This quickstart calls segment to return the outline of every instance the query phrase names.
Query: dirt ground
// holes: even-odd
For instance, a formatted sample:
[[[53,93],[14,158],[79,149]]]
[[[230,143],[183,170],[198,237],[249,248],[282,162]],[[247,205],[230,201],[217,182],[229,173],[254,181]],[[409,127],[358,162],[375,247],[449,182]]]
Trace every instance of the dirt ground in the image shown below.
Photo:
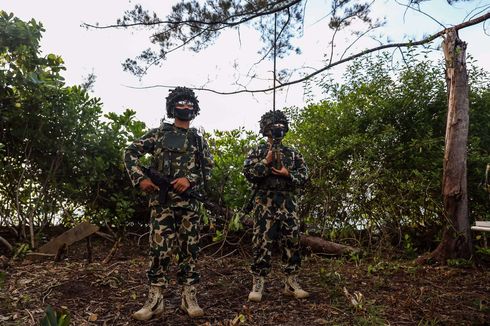
[[[299,300],[283,295],[279,259],[275,255],[273,272],[266,282],[266,289],[262,303],[247,302],[247,296],[252,283],[248,268],[250,260],[250,247],[238,247],[227,251],[219,250],[220,244],[211,245],[202,252],[199,267],[202,279],[197,295],[206,316],[193,320],[180,311],[179,288],[174,282],[165,293],[166,310],[161,317],[145,322],[137,322],[130,315],[144,303],[147,292],[145,271],[147,266],[147,247],[146,236],[138,244],[136,235],[124,240],[114,257],[106,264],[102,263],[113,245],[110,241],[94,236],[92,264],[86,260],[87,247],[83,241],[69,247],[65,258],[57,263],[48,258],[36,263],[28,259],[11,261],[0,273],[0,325],[38,325],[48,305],[59,311],[65,310],[71,318],[71,325],[438,325],[483,325],[490,322],[490,271],[487,266],[475,266],[468,268],[425,266],[415,266],[408,260],[374,260],[370,258],[347,257],[339,258],[311,255],[305,256],[300,281],[311,294],[309,299]]]

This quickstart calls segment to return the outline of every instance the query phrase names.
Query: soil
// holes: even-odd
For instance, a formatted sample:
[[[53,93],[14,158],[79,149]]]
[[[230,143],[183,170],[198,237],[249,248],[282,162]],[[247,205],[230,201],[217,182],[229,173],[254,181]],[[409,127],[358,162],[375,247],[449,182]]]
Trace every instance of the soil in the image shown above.
[[[34,261],[28,259],[12,260],[0,271],[0,325],[38,325],[49,305],[60,314],[63,310],[70,315],[71,325],[484,325],[490,321],[490,271],[487,266],[454,267],[440,266],[416,266],[409,260],[385,260],[366,257],[333,257],[314,255],[305,255],[299,281],[310,294],[310,298],[299,300],[284,295],[279,255],[274,256],[273,271],[266,281],[266,289],[261,303],[247,302],[247,296],[251,286],[251,277],[248,270],[252,252],[247,245],[236,247],[221,247],[220,243],[209,245],[202,252],[198,266],[201,273],[201,282],[198,288],[198,300],[205,313],[203,318],[191,319],[179,309],[180,303],[180,288],[173,282],[165,292],[166,310],[161,316],[144,323],[131,319],[131,313],[139,309],[146,299],[147,289],[145,272],[147,265],[147,237],[134,234],[122,241],[114,257],[106,264],[102,263],[113,245],[110,241],[96,236],[92,237],[92,262],[87,262],[87,245],[81,241],[70,246],[63,260],[55,262],[50,258]]]

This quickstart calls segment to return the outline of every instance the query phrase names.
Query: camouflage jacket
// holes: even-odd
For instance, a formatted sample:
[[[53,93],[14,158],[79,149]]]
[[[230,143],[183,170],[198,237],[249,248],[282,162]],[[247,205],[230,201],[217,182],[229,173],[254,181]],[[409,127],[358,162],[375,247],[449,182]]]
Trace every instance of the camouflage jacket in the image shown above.
[[[289,177],[277,176],[271,173],[271,167],[266,164],[265,158],[268,151],[269,145],[264,143],[249,152],[248,156],[244,163],[244,167],[243,171],[247,180],[257,185],[259,190],[278,191],[288,191],[293,193],[304,185],[308,177],[308,169],[302,156],[293,148],[282,145],[280,149],[282,158],[281,159],[282,163],[290,173]]]
[[[190,181],[192,190],[200,192],[204,191],[204,185],[203,174],[207,181],[210,177],[213,161],[207,143],[197,132],[195,128],[186,129],[177,127],[172,124],[164,123],[158,128],[152,129],[140,139],[132,143],[126,150],[124,156],[124,162],[131,181],[134,186],[138,186],[141,180],[147,177],[140,168],[139,158],[146,154],[151,154],[151,166],[155,168],[161,173],[173,179],[185,177]],[[197,211],[199,208],[198,202],[194,199],[190,199],[184,198],[175,192],[170,190],[168,194],[166,203],[159,203],[158,198],[158,192],[154,192],[150,194],[150,206],[154,206],[160,204],[170,207],[179,207]]]

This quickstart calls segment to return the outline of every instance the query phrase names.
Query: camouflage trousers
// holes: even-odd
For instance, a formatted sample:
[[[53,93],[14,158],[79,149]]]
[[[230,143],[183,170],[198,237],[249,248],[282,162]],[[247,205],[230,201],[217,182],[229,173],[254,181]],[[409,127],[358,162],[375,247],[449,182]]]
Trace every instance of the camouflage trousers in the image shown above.
[[[299,219],[296,213],[296,206],[293,198],[286,192],[280,192],[266,191],[258,193],[254,213],[253,245],[254,255],[254,260],[251,266],[251,270],[253,274],[261,276],[267,276],[271,270],[271,255],[274,242],[279,242],[284,266],[284,273],[288,275],[293,274],[297,272],[301,264],[300,245]]]
[[[155,206],[151,208],[150,237],[150,264],[147,274],[150,284],[160,286],[166,286],[169,281],[168,271],[173,258],[178,257],[178,267],[177,280],[179,284],[191,285],[199,282],[199,274],[196,270],[195,266],[200,248],[199,243],[200,217],[198,213],[184,208],[171,208],[159,206]]]

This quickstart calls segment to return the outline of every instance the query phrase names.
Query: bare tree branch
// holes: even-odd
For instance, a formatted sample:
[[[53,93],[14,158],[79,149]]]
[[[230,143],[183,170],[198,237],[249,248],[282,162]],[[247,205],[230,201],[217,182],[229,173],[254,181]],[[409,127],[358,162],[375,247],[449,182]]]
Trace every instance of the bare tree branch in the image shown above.
[[[422,45],[429,43],[446,33],[447,29],[444,29],[421,40],[388,44],[383,45],[362,51],[350,56],[327,65],[322,68],[301,78],[286,82],[281,84],[274,88],[278,89],[288,86],[306,81],[319,74],[333,67],[371,53],[390,48],[395,48],[410,47]],[[194,90],[205,91],[222,95],[232,95],[242,93],[262,93],[274,90],[273,86],[268,88],[258,89],[253,90],[243,89],[235,91],[219,91],[207,88],[193,88]],[[484,22],[490,18],[490,12],[488,12],[481,16],[454,26],[450,29],[458,30]],[[134,89],[168,88],[175,88],[175,85],[153,85],[151,86],[136,87],[130,86],[125,86]]]
[[[402,6],[406,7],[406,10],[411,9],[426,16],[435,22],[443,28],[446,28],[446,26],[430,15],[423,11],[419,8],[415,8],[413,7],[409,4],[404,4],[400,2],[397,0],[395,0],[396,3]],[[406,14],[406,11],[405,12]]]
[[[473,9],[467,14],[463,20],[464,21],[466,21],[468,19],[470,20],[479,15],[490,8],[490,5],[486,4],[487,5],[480,6]]]
[[[361,34],[345,49],[340,58],[341,59],[342,59],[349,49],[358,41],[364,36],[373,30],[380,27],[381,26],[377,25],[372,27],[371,27]]]

